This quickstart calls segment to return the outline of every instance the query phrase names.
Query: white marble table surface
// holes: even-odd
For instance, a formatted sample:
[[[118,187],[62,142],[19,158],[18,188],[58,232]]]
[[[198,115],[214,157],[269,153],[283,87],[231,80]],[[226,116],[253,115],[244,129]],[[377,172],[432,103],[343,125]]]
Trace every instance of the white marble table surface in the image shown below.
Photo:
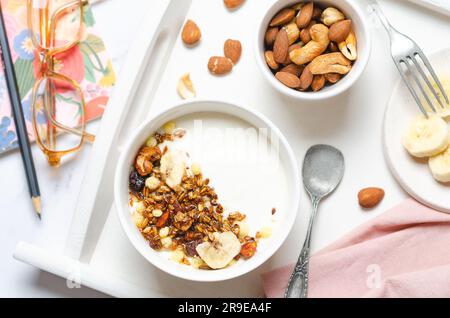
[[[241,84],[252,80],[265,89],[271,89],[258,73],[248,75],[237,67],[232,76],[216,79],[207,74],[205,64],[208,57],[220,49],[221,44],[211,35],[218,34],[222,37],[238,38],[243,33],[249,35],[253,30],[253,24],[245,22],[256,0],[233,13],[232,20],[227,29],[227,34],[223,34],[224,26],[220,21],[228,13],[221,8],[221,0],[195,0],[189,16],[202,25],[205,37],[201,46],[192,52],[177,44],[156,97],[157,102],[167,104],[178,99],[174,91],[176,81],[182,72],[191,71],[201,96],[234,100],[258,109],[274,120],[290,141],[295,144],[295,151],[300,163],[309,145],[317,143],[330,143],[342,149],[347,158],[347,174],[339,191],[323,204],[314,238],[314,251],[322,248],[361,223],[378,215],[407,197],[389,173],[382,154],[381,131],[383,112],[392,87],[397,79],[397,74],[389,58],[387,38],[381,26],[373,24],[373,50],[370,64],[360,82],[349,92],[325,105],[298,105],[276,94],[264,105],[255,104],[257,92],[248,90],[249,86]],[[0,297],[96,297],[105,295],[86,288],[68,289],[63,280],[16,261],[11,257],[18,241],[27,241],[53,250],[62,250],[86,165],[90,157],[90,146],[86,147],[77,158],[58,169],[49,168],[39,150],[34,145],[33,149],[44,202],[44,217],[42,223],[33,215],[19,153],[15,152],[0,157],[0,209],[2,230],[0,234]],[[134,34],[145,12],[150,9],[153,1],[143,0],[106,0],[94,6],[98,27],[112,56],[117,75],[124,71],[121,66]],[[390,0],[380,2],[394,24],[417,40],[427,53],[450,46],[450,18],[426,10],[401,0]],[[388,195],[375,211],[364,212],[357,205],[356,194],[363,186],[382,186]],[[306,194],[302,193],[302,205],[297,226],[291,238],[304,234],[309,211]],[[248,59],[253,59],[252,43],[244,43],[243,63]],[[280,254],[301,245],[300,242],[291,242],[282,247]],[[94,132],[98,126],[98,122],[89,126]],[[268,3],[272,0],[258,0],[257,3]],[[297,127],[297,135],[292,135],[293,127]]]

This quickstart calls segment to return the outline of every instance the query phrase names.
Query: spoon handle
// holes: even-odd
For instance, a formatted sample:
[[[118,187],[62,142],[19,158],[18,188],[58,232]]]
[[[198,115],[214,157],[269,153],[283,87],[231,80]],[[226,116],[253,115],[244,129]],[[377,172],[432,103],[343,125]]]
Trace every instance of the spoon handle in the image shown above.
[[[313,205],[313,209],[311,217],[309,223],[307,235],[301,252],[299,258],[292,274],[289,281],[288,286],[285,292],[285,298],[307,298],[308,290],[309,268],[310,249],[312,232],[318,210],[320,199],[312,197],[312,201]]]

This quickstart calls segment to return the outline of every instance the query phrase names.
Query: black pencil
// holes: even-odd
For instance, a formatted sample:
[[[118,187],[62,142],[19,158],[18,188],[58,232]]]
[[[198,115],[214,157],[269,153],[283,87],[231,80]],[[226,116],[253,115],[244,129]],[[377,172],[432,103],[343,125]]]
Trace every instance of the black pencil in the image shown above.
[[[40,192],[34,164],[23,112],[20,93],[18,88],[16,76],[10,50],[1,5],[0,6],[0,38],[1,54],[10,101],[18,138],[18,142],[26,174],[30,194],[33,206],[39,218],[41,218],[41,203]]]

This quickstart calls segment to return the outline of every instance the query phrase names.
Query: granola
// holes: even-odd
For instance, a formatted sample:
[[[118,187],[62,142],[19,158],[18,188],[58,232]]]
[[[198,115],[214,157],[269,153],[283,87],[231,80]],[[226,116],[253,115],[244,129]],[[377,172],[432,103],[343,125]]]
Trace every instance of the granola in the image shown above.
[[[174,123],[167,123],[163,128],[148,139],[137,155],[129,177],[130,205],[132,212],[132,219],[135,224],[152,249],[159,251],[171,251],[171,260],[200,269],[210,270],[223,268],[229,266],[241,258],[248,259],[254,256],[257,250],[257,239],[250,236],[245,214],[238,212],[227,213],[219,201],[218,196],[211,184],[209,179],[204,177],[199,164],[188,164],[188,156],[182,151],[169,149],[170,143],[178,138],[183,138],[186,133],[183,129],[177,128]]]

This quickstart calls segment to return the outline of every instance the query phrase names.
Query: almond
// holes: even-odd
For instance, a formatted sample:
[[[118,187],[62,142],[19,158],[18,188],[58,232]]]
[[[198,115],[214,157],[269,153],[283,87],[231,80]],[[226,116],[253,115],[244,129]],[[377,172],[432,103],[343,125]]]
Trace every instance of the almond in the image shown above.
[[[282,64],[285,66],[292,64],[292,62],[288,53],[286,59]]]
[[[311,84],[311,87],[314,92],[320,91],[325,86],[326,80],[324,75],[315,75]]]
[[[314,76],[311,72],[309,66],[308,66],[303,70],[302,74],[300,78],[300,89],[303,90],[307,90],[311,85],[314,78]]]
[[[279,64],[275,61],[273,53],[273,51],[266,51],[265,54],[266,63],[267,63],[269,67],[273,70],[277,70],[279,68]]]
[[[311,37],[310,30],[313,25],[318,24],[314,21],[311,21],[309,25],[305,28],[301,30],[300,35],[300,37],[301,41],[305,44],[309,43],[311,41]]]
[[[267,30],[265,37],[265,42],[267,46],[272,47],[274,47],[273,46],[275,42],[276,37],[278,33],[278,28],[276,27],[272,27]]]
[[[314,11],[314,6],[313,2],[309,2],[301,8],[296,20],[297,26],[301,29],[307,27],[310,22],[311,22]]]
[[[350,20],[343,20],[332,25],[329,30],[329,39],[334,42],[339,43],[345,41],[350,33],[352,28],[352,21]]]
[[[385,191],[383,189],[379,188],[371,187],[373,188],[368,188],[364,189],[359,192],[358,197],[359,203],[361,207],[368,209],[372,208],[379,204],[383,199],[385,195]]]
[[[300,77],[305,67],[294,64],[290,64],[281,69],[281,72],[285,72],[290,73],[296,76],[296,77]]]
[[[293,20],[295,16],[296,11],[293,9],[287,8],[282,10],[272,19],[272,20],[270,23],[270,27],[278,26],[286,24]]]
[[[342,75],[337,73],[327,73],[329,74],[325,74],[325,78],[330,84],[334,84],[338,82],[342,77]]]
[[[281,29],[278,33],[274,44],[274,48],[273,50],[274,54],[274,58],[277,63],[284,63],[286,60],[289,53],[288,51],[289,47],[289,42],[287,33],[285,29]]]
[[[229,73],[232,70],[233,66],[231,60],[225,57],[224,57],[215,56],[211,57],[208,63],[208,68],[211,73],[217,75],[221,75]]]
[[[237,8],[242,5],[245,1],[246,0],[224,0],[224,2],[225,6],[229,9],[233,9]]]
[[[195,22],[191,20],[187,20],[187,21],[182,31],[182,39],[185,44],[190,45],[194,45],[200,41],[201,37],[201,31],[200,29]]]
[[[228,39],[225,43],[224,46],[224,55],[229,59],[235,64],[239,61],[242,53],[242,46],[240,41]]]
[[[289,23],[291,24],[287,24],[284,28],[286,30],[288,37],[289,45],[293,44],[298,40],[300,35],[300,31],[296,23]]]
[[[300,79],[296,76],[290,73],[284,72],[277,72],[275,76],[281,83],[290,88],[298,88],[300,85]]]

